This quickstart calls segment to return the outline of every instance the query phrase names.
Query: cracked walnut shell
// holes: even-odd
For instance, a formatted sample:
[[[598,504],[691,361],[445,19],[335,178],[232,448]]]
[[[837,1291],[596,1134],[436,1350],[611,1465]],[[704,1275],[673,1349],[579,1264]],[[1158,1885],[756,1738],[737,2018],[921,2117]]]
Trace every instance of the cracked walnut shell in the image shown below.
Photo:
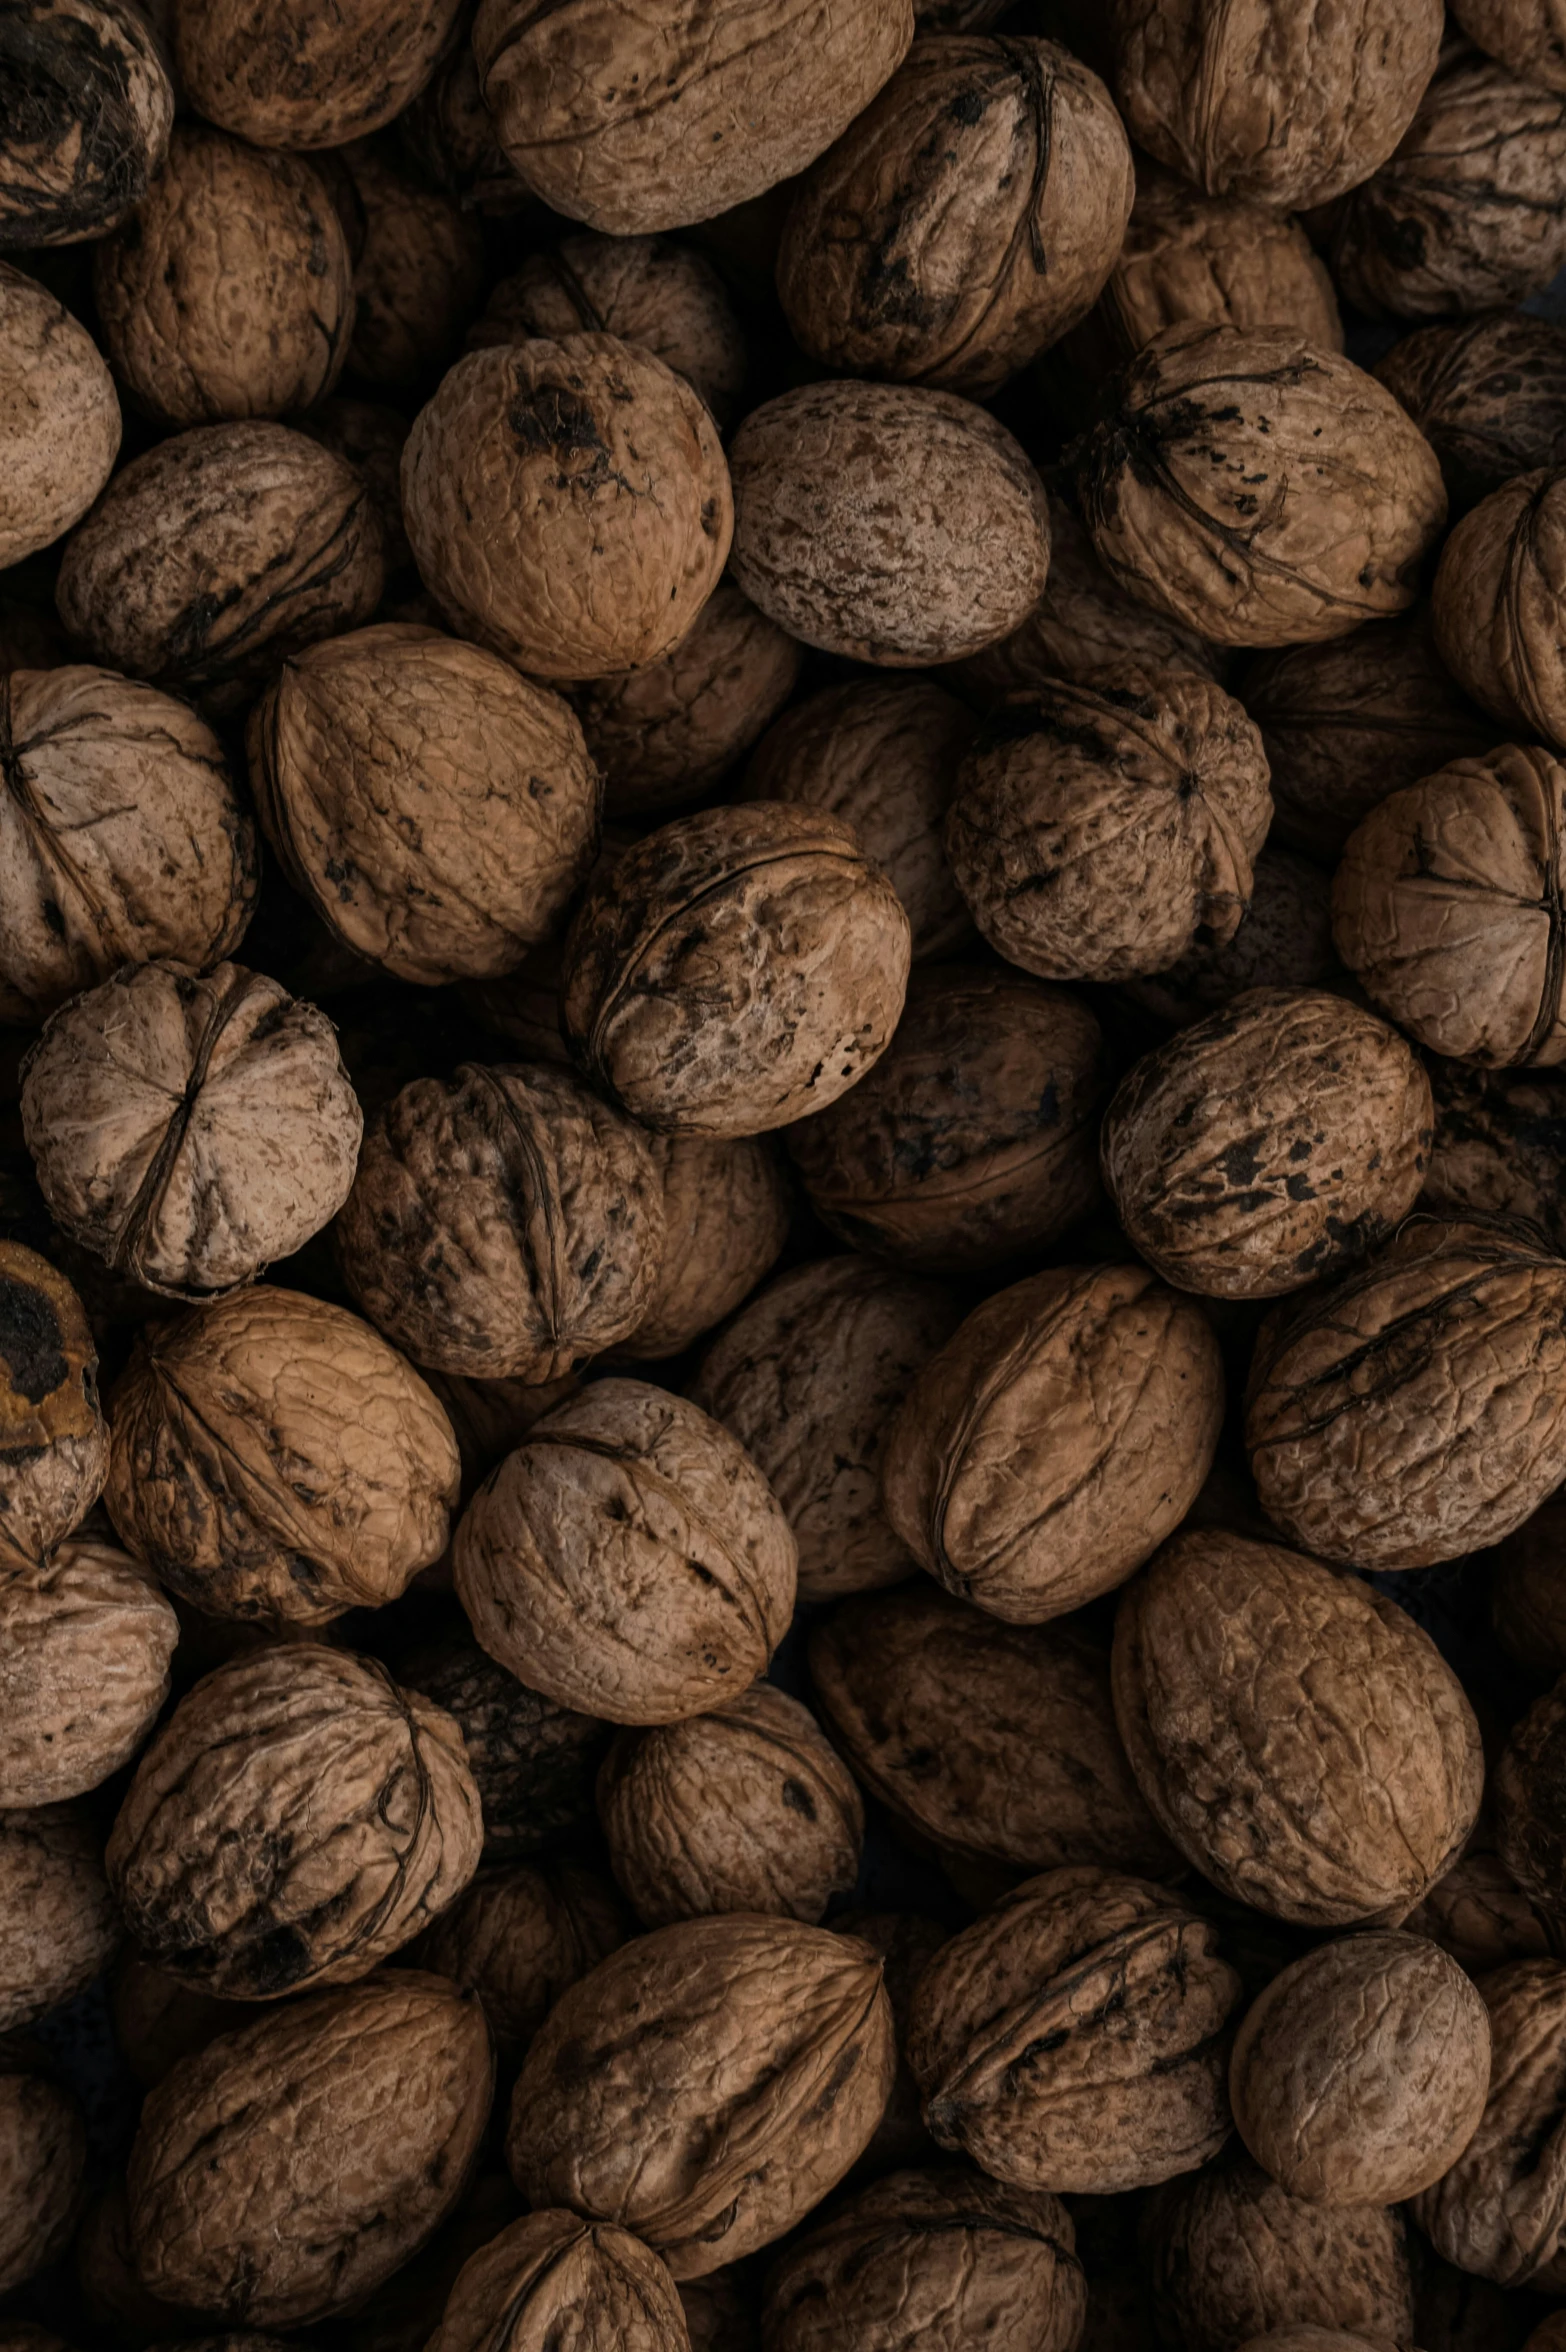
[[[14,1810],[0,1778],[8,1809],[0,1813],[0,1912],[7,1924],[0,1950],[0,2033],[27,2027],[84,1989],[109,1965],[123,1933],[104,1872],[100,1838],[86,1807],[73,1805]]]
[[[119,404],[109,372],[86,329],[39,283],[0,260],[0,566],[8,567],[53,544],[87,512],[109,478],[122,438]]]
[[[1437,649],[1453,677],[1506,731],[1566,747],[1566,659],[1560,646],[1566,605],[1566,466],[1521,474],[1490,495],[1460,521],[1444,547],[1433,590],[1432,611]]]
[[[552,2352],[568,2342],[574,2352],[688,2352],[689,2338],[675,2281],[655,2254],[628,2231],[560,2209],[537,2211],[512,2224],[471,2256],[458,2275],[438,2326],[429,2340],[428,2352]]]
[[[77,1535],[59,1543],[44,1562],[0,1574],[0,1811],[52,1804],[93,1790],[136,1756],[161,1712],[170,1688],[170,1663],[181,1631],[174,1610],[142,1565],[98,1538]]]
[[[7,86],[7,117],[0,139],[0,246],[25,248],[67,245],[98,238],[116,227],[145,194],[168,146],[176,102],[163,45],[145,11],[129,0],[20,0],[0,24],[0,77]]]
[[[627,1940],[631,1924],[614,1886],[602,1871],[570,1859],[482,1871],[423,1935],[411,1956],[415,1964],[478,1994],[503,2062],[518,2061],[562,1994]]]
[[[1413,2215],[1439,2255],[1459,2268],[1508,2288],[1532,2285],[1553,2296],[1566,2291],[1566,2229],[1563,2225],[1562,2168],[1566,2153],[1566,1966],[1551,1958],[1513,1962],[1481,1978],[1478,1988],[1489,2014],[1493,2053],[1488,2102],[1478,2128],[1448,2172],[1416,2200]]]
[[[192,108],[227,130],[266,148],[331,149],[389,123],[420,92],[458,26],[462,0],[355,0],[301,17],[289,0],[172,0],[172,40],[183,93]]]
[[[96,1347],[82,1302],[68,1281],[48,1261],[18,1243],[0,1241],[0,1564],[39,1563],[85,1516],[101,1490],[108,1468],[108,1433],[99,1402]]]

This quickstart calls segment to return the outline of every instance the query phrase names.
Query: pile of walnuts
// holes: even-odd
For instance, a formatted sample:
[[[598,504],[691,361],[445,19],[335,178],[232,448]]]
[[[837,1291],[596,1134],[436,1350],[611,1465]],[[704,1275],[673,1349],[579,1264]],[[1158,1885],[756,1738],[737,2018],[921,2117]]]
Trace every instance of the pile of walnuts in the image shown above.
[[[602,0],[0,0],[0,2352],[1417,2352],[1566,2352],[1566,323],[1566,15],[1559,0]]]

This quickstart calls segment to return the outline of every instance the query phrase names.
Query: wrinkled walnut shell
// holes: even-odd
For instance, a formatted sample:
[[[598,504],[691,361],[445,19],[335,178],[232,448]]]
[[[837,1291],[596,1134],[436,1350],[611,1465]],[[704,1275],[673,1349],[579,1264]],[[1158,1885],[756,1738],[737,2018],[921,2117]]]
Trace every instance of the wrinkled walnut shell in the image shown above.
[[[1430,1938],[1471,1976],[1481,1976],[1516,1959],[1561,1956],[1562,1928],[1526,1897],[1497,1855],[1475,1851],[1459,1858],[1404,1923],[1410,1933]]]
[[[415,1964],[478,1994],[503,2061],[519,2060],[561,1994],[625,1942],[632,1926],[613,1885],[600,1870],[569,1860],[483,1871],[423,1935],[411,1956]]]
[[[30,2069],[26,2055],[0,2052],[0,2293],[8,2293],[53,2263],[67,2247],[81,2204],[87,2156],[86,2130],[81,2110],[68,2089]]]
[[[0,1242],[0,1564],[38,1563],[80,1523],[100,1493],[108,1468],[108,1431],[99,1402],[96,1347],[82,1302],[67,1280],[48,1261],[18,1243]]]
[[[435,384],[457,353],[460,339],[483,294],[486,276],[483,240],[479,226],[451,198],[393,170],[375,148],[357,144],[343,156],[365,223],[354,266],[355,315],[348,364],[354,376],[382,398],[412,403]]]
[[[1566,1819],[1560,1799],[1566,1743],[1566,1690],[1559,1682],[1516,1723],[1494,1771],[1492,1789],[1496,1813],[1496,1842],[1500,1857],[1523,1892],[1548,1913],[1566,1914]]]
[[[1559,91],[1566,90],[1566,38],[1553,12],[1537,0],[1460,0],[1451,12],[1455,23],[1478,47],[1525,80]]]
[[[7,1809],[52,1804],[93,1790],[137,1755],[160,1712],[170,1689],[170,1663],[181,1631],[174,1611],[142,1566],[102,1540],[78,1535],[62,1541],[42,1565],[8,1569],[0,1579],[0,1805]]]
[[[1492,1072],[1451,1062],[1434,1062],[1431,1073],[1437,1125],[1423,1194],[1427,1205],[1455,1219],[1469,1213],[1524,1219],[1546,1233],[1559,1251],[1566,1255],[1566,1074],[1555,1072]]]
[[[1421,328],[1399,340],[1374,371],[1408,411],[1440,459],[1454,513],[1461,513],[1519,474],[1560,464],[1566,457],[1566,429],[1561,418],[1566,396],[1566,333],[1556,321],[1506,311],[1476,319]]]
[[[535,2212],[511,2225],[469,2259],[457,2277],[438,2326],[429,2339],[429,2352],[479,2352],[502,2345],[506,2352],[547,2352],[568,2342],[574,2352],[688,2352],[688,2336],[675,2283],[664,2264],[639,2239],[607,2223],[586,2221],[565,2210]]]
[[[1560,644],[1566,598],[1566,466],[1519,475],[1485,499],[1457,525],[1443,549],[1433,591],[1432,611],[1438,652],[1457,682],[1508,731],[1566,746],[1566,659]]]
[[[397,1661],[402,1686],[423,1693],[458,1721],[468,1764],[482,1800],[485,1861],[491,1863],[535,1858],[558,1848],[573,1849],[594,1819],[595,1772],[610,1735],[608,1726],[528,1689],[478,1647],[464,1625]]]
[[[301,20],[286,0],[173,0],[173,44],[181,83],[188,102],[208,119],[262,147],[318,149],[336,147],[388,124],[423,87],[458,23],[463,0],[359,0]]]
[[[113,383],[91,336],[42,285],[0,261],[0,566],[9,566],[54,543],[86,513],[108,479],[121,441],[121,417]],[[48,0],[25,0],[24,13],[49,13]]]
[[[1347,980],[1333,946],[1330,877],[1310,860],[1270,842],[1255,858],[1250,904],[1233,939],[1221,945],[1201,941],[1164,972],[1125,982],[1120,996],[1170,1026],[1181,1029],[1256,987],[1294,991],[1347,990]]]
[[[69,245],[97,238],[114,229],[144,196],[168,146],[176,102],[163,45],[145,12],[130,0],[27,0],[8,11],[0,31],[0,77],[8,86],[7,124],[0,138],[0,245],[23,248]]]
[[[740,1306],[772,1267],[787,1238],[793,1202],[784,1167],[774,1145],[764,1138],[713,1138],[697,1135],[652,1136],[650,1146],[663,1178],[664,1242],[656,1284],[643,1317],[623,1345],[623,1353],[637,1361],[654,1361],[681,1353]]]
[[[0,1955],[0,2033],[28,2026],[85,1988],[111,1961],[123,1932],[104,1873],[100,1838],[85,1807],[63,1805],[31,1810],[7,1809],[0,1817],[0,1903],[8,1927]]]
[[[1477,2130],[1449,2172],[1415,2201],[1413,2215],[1442,2258],[1506,2288],[1532,2285],[1558,2297],[1566,2288],[1566,2249],[1561,2194],[1566,2088],[1566,1968],[1553,1958],[1518,1961],[1480,1979],[1479,1989],[1489,2013],[1493,2050],[1489,2099]]]

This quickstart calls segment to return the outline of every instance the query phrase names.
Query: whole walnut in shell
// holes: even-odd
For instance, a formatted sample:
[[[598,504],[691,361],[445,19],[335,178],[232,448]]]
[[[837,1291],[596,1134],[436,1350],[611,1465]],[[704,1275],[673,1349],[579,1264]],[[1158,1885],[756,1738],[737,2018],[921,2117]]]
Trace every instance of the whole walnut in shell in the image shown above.
[[[121,441],[121,419],[113,383],[91,336],[45,287],[0,261],[0,566],[9,566],[54,543],[82,517],[107,482]],[[47,0],[27,0],[28,12],[48,13]],[[0,222],[3,226],[4,190],[0,190]]]
[[[158,1716],[170,1690],[170,1663],[180,1632],[175,1612],[140,1564],[96,1537],[74,1536],[60,1543],[40,1565],[7,1568],[0,1580],[0,1809],[50,1805],[95,1789],[137,1754]]]
[[[180,80],[188,102],[206,118],[262,147],[318,149],[338,146],[390,122],[426,83],[458,23],[463,0],[385,0],[373,7],[354,3],[300,18],[288,0],[172,0],[172,38]]]
[[[0,1812],[0,1902],[7,1925],[0,1956],[0,2032],[26,2027],[81,1991],[108,1966],[120,1941],[121,1927],[104,1873],[100,1839],[85,1807],[60,1805]]]
[[[413,2256],[456,2204],[472,2173],[489,2115],[495,2068],[488,2030],[478,1999],[429,1974],[402,1968],[289,2004],[181,2061],[147,2097],[129,2162],[129,2208],[138,2269],[152,2293],[235,2326],[292,2326],[342,2312]]]
[[[0,2293],[8,2293],[48,2267],[66,2250],[80,2210],[87,2157],[86,2131],[81,2110],[72,2093],[34,2067],[26,2045],[0,2045]]]
[[[458,1527],[454,1555],[457,1590],[477,1637],[490,1654],[558,1702],[616,1723],[672,1723],[716,1705],[762,1673],[793,1615],[796,1549],[784,1514],[759,1471],[728,1432],[691,1404],[642,1382],[608,1378],[546,1416],[483,1486]]]
[[[354,256],[355,311],[348,365],[353,375],[382,398],[411,401],[431,388],[457,353],[462,334],[483,297],[486,273],[480,226],[448,196],[394,170],[373,146],[355,144],[344,152],[341,163],[351,178],[364,221],[364,237]]]
[[[112,1451],[106,1505],[120,1535],[170,1588],[211,1615],[309,1625],[392,1599],[444,1550],[460,1480],[456,1445],[444,1413],[412,1368],[356,1315],[299,1293],[263,1286],[144,1329],[112,1399]]]
[[[1250,903],[1234,938],[1222,944],[1200,941],[1166,971],[1133,979],[1120,989],[1121,998],[1172,1027],[1184,1027],[1258,986],[1292,991],[1347,990],[1348,982],[1333,945],[1330,877],[1313,862],[1269,841],[1255,859]]]
[[[426,1695],[460,1724],[469,1768],[482,1799],[485,1861],[495,1863],[536,1858],[559,1847],[570,1851],[594,1819],[594,1787],[597,1765],[610,1737],[608,1726],[528,1689],[477,1646],[464,1624],[397,1659],[399,1684]]]
[[[163,45],[146,13],[131,0],[22,0],[0,24],[0,77],[7,89],[6,121],[0,132],[0,246],[24,248],[68,245],[100,237],[117,226],[145,194],[167,148],[176,103]]]
[[[1454,512],[1462,512],[1519,474],[1560,464],[1566,455],[1562,410],[1566,397],[1566,331],[1554,320],[1505,311],[1473,319],[1424,327],[1400,339],[1374,371],[1406,408],[1440,459]]]
[[[756,2298],[745,2265],[731,2265],[679,2285],[678,2292],[690,2339],[691,2352],[759,2352],[759,2315]]]
[[[613,1885],[601,1870],[570,1860],[483,1870],[436,1923],[424,1932],[411,1956],[415,1964],[478,1994],[502,2060],[517,2061],[562,1993],[626,1941],[632,1925]]]
[[[415,423],[402,460],[404,522],[425,584],[460,634],[477,638],[537,678],[590,679],[656,663],[683,639],[723,572],[733,529],[728,473],[712,418],[688,384],[645,348],[602,334],[577,334],[470,353],[453,367]]]
[[[1474,1851],[1459,1858],[1404,1923],[1411,1934],[1427,1937],[1455,1960],[1471,1976],[1479,1976],[1514,1959],[1559,1956],[1561,1926],[1536,1907],[1522,1891],[1497,1855]]]
[[[574,2352],[687,2352],[689,2339],[676,2286],[665,2265],[637,2237],[602,2221],[587,2221],[564,2209],[537,2211],[511,2225],[471,2257],[458,2275],[439,2325],[429,2340],[430,2352],[480,2352],[480,2348],[504,2343],[508,2352],[545,2352],[568,2341]]]
[[[96,1347],[82,1302],[68,1281],[45,1259],[18,1243],[0,1242],[0,1574],[18,1562],[38,1563],[83,1519],[100,1492],[108,1469],[108,1433],[99,1402]]]
[[[1562,1805],[1563,1756],[1566,1752],[1566,1686],[1558,1683],[1516,1723],[1494,1772],[1492,1788],[1496,1812],[1496,1841],[1500,1857],[1522,1891],[1549,1914],[1566,1914],[1566,1811]]]
[[[638,1362],[677,1356],[739,1307],[771,1269],[787,1238],[793,1201],[778,1150],[764,1138],[711,1138],[697,1134],[651,1137],[650,1146],[663,1178],[664,1242],[656,1284],[644,1316],[624,1344],[624,1353]]]
[[[958,660],[1007,635],[1025,619],[1044,588],[1050,558],[1045,487],[1018,443],[988,412],[948,393],[910,386],[841,381],[811,384],[785,392],[746,416],[729,447],[735,506],[733,573],[738,585],[762,611],[806,645],[868,663],[903,668]]]
[[[1451,13],[1456,24],[1479,48],[1508,66],[1511,71],[1526,80],[1554,90],[1566,90],[1566,33],[1548,0],[1461,0]]]
[[[534,2207],[559,2204],[633,2230],[660,2254],[676,2278],[699,2276],[784,2235],[842,2177],[871,2136],[893,2081],[896,2052],[880,1957],[861,1943],[791,1920],[738,1916],[685,1921],[629,1943],[562,1996],[524,2059],[509,2117],[508,2158],[521,2191]]]
[[[1490,495],[1457,525],[1443,550],[1433,592],[1434,637],[1442,659],[1460,685],[1508,731],[1566,747],[1566,659],[1560,644],[1566,600],[1566,467],[1521,474]]]
[[[1070,453],[1078,494],[1099,557],[1120,586],[1213,643],[1270,646],[1326,640],[1411,606],[1446,518],[1446,494],[1435,454],[1393,396],[1343,356],[1311,346],[1288,327],[1230,328],[1194,325],[1171,328],[1151,342],[1111,383],[1105,416]]]
[[[1478,1988],[1490,2016],[1492,2059],[1489,2099],[1477,2130],[1446,2175],[1414,2202],[1413,2215],[1442,2258],[1506,2288],[1532,2285],[1556,2297],[1566,2290],[1566,2242],[1560,2188],[1566,2093],[1566,1965],[1543,1958],[1515,1962],[1481,1978]]]
[[[844,1094],[885,1050],[902,1010],[910,957],[909,921],[888,877],[866,854],[852,829],[831,815],[775,802],[716,808],[673,821],[631,847],[591,884],[567,938],[561,983],[561,1027],[578,1066],[624,1110],[657,1132],[749,1136],[782,1126]]]
[[[348,1287],[373,1322],[420,1362],[457,1374],[549,1381],[630,1336],[651,1303],[664,1245],[662,1186],[649,1141],[568,1073],[539,1066],[462,1064],[451,1079],[420,1079],[403,1088],[374,1120],[361,1151],[357,1176],[336,1228],[339,1256]]]

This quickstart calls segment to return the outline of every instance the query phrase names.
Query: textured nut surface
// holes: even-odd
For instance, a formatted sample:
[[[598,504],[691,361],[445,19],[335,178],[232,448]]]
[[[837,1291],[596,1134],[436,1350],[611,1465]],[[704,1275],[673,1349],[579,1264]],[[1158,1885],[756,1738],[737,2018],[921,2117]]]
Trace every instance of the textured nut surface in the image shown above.
[[[644,1315],[625,1344],[625,1352],[636,1360],[655,1360],[679,1354],[738,1307],[770,1270],[787,1238],[793,1199],[776,1146],[761,1138],[711,1138],[696,1134],[652,1137],[651,1148],[663,1180],[664,1242],[656,1284]]]
[[[1396,342],[1374,371],[1414,418],[1440,460],[1454,511],[1460,513],[1519,474],[1559,464],[1566,455],[1561,413],[1566,386],[1566,332],[1556,322],[1515,311],[1421,328]]]
[[[385,398],[413,400],[430,388],[457,353],[462,332],[479,305],[487,278],[480,226],[448,196],[392,169],[378,150],[363,144],[349,148],[343,159],[364,217],[364,239],[355,256],[353,337],[348,363],[354,374]]]
[[[1255,859],[1250,903],[1234,937],[1221,945],[1199,942],[1163,973],[1135,978],[1120,991],[1125,999],[1172,1027],[1184,1027],[1258,986],[1296,991],[1345,988],[1346,978],[1333,947],[1330,877],[1312,861],[1270,841]]]
[[[100,1840],[86,1807],[63,1805],[17,1810],[9,1805],[0,1818],[0,1903],[7,1929],[0,1950],[0,2032],[27,2026],[82,1990],[106,1967],[120,1942],[121,1927],[104,1873]]]
[[[0,1243],[0,1563],[38,1562],[82,1520],[101,1490],[108,1468],[108,1433],[99,1402],[96,1347],[80,1297],[52,1264],[19,1243]]]
[[[55,1803],[96,1788],[138,1752],[169,1694],[170,1662],[180,1633],[176,1614],[145,1570],[111,1544],[78,1535],[61,1542],[42,1565],[8,1569],[0,1580],[0,1811]]]
[[[180,79],[189,102],[209,119],[263,147],[329,148],[369,133],[395,117],[427,81],[461,14],[461,0],[357,0],[301,21],[286,0],[172,0],[172,37]]]
[[[1560,1942],[1560,1929],[1525,1896],[1497,1855],[1481,1852],[1461,1856],[1404,1923],[1411,1933],[1428,1937],[1472,1976],[1482,1975],[1513,1960],[1553,1956]]]
[[[112,380],[88,332],[41,284],[0,261],[0,565],[8,566],[53,543],[85,514],[108,478],[121,441],[121,416]],[[64,8],[30,0],[25,13],[64,15]],[[0,220],[6,195],[0,193]]]
[[[176,103],[163,47],[145,12],[128,0],[25,0],[8,13],[0,38],[0,57],[10,93],[5,131],[0,134],[0,237],[5,245],[25,248],[80,243],[111,231],[143,196],[167,148]]]
[[[1561,1575],[1562,1548],[1566,1538],[1566,1510],[1554,1499],[1547,1501],[1495,1551],[1491,1584],[1491,1617],[1494,1630],[1506,1654],[1536,1682],[1566,1672],[1566,1580]]]
[[[1436,644],[1441,658],[1462,687],[1509,732],[1566,745],[1566,659],[1559,644],[1566,593],[1566,467],[1521,474],[1490,495],[1457,525],[1443,550],[1434,585],[1432,607]]]
[[[1566,2282],[1561,2186],[1566,2156],[1566,2040],[1566,1968],[1553,1958],[1517,1961],[1481,1978],[1478,1988],[1488,2009],[1492,2036],[1492,2065],[1489,2098],[1479,2127],[1447,2174],[1415,2202],[1413,2215],[1441,2257],[1507,2288],[1531,2284],[1558,2296]]]
[[[1496,1814],[1496,1841],[1500,1858],[1524,1893],[1550,1914],[1566,1913],[1566,1822],[1560,1794],[1566,1769],[1566,1689],[1558,1682],[1552,1691],[1540,1698],[1515,1726],[1494,1771],[1492,1789]]]
[[[1486,54],[1501,61],[1522,78],[1555,90],[1566,90],[1566,40],[1558,20],[1549,8],[1537,6],[1536,0],[1461,0],[1451,12],[1456,23]]]
[[[9,2292],[54,2262],[67,2247],[80,2206],[87,2153],[85,2128],[81,2111],[72,2095],[53,2081],[25,2069],[25,2060],[5,2060],[0,2075],[0,2292]]]
[[[468,1765],[482,1798],[485,1861],[494,1863],[534,1857],[576,1841],[594,1818],[594,1781],[598,1762],[609,1736],[607,1726],[528,1689],[478,1647],[464,1625],[398,1660],[398,1677],[403,1686],[423,1693],[456,1719],[462,1731]]]
[[[567,2210],[546,2210],[512,2224],[464,2264],[430,2344],[430,2352],[480,2352],[480,2347],[504,2347],[506,2352],[543,2352],[568,2341],[575,2352],[688,2352],[689,2339],[676,2286],[664,2264],[636,2237],[607,2223],[587,2221]]]
[[[571,1860],[484,1870],[422,1936],[412,1956],[416,1964],[478,1994],[502,2060],[519,2059],[559,1996],[626,1940],[631,1924],[613,1885],[599,1869]]]

